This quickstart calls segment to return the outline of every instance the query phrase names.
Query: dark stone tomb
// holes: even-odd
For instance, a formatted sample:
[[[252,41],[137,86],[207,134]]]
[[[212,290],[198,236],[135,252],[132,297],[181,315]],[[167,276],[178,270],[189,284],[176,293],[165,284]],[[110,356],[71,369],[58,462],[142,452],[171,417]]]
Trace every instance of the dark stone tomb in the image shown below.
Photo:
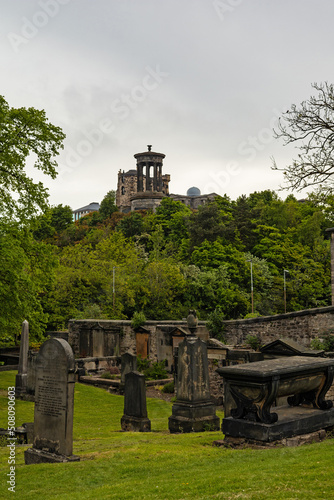
[[[31,464],[49,462],[58,462],[79,461],[79,456],[73,456],[73,418],[75,370],[74,356],[70,346],[64,339],[55,338],[46,341],[41,347],[36,360],[36,380],[33,447],[25,450],[25,464]]]
[[[136,371],[126,373],[125,378],[124,407],[124,414],[121,420],[121,426],[123,431],[148,432],[151,430],[151,423],[147,416],[146,395],[145,376]]]
[[[169,429],[171,433],[182,432],[200,432],[204,430],[219,430],[220,421],[216,414],[216,408],[210,397],[209,374],[206,343],[194,336],[188,336],[179,344],[178,353],[177,386],[176,401],[172,408],[172,415],[169,419]]]
[[[293,356],[216,369],[218,373],[224,378],[225,402],[225,417],[222,423],[222,430],[225,436],[237,437],[270,442],[285,438],[309,433],[329,427],[334,426],[334,412],[332,401],[325,400],[325,396],[333,381],[334,367],[334,360],[322,358],[301,356]],[[288,405],[274,408],[272,413],[271,408],[275,400],[283,396],[288,396]]]

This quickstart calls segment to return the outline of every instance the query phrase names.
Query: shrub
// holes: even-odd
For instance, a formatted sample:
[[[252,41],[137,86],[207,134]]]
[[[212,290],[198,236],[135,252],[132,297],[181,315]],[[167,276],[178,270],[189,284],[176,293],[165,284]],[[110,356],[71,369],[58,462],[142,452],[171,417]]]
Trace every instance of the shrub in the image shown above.
[[[143,312],[141,311],[139,312],[135,312],[131,320],[131,327],[135,330],[137,329],[141,326],[145,324],[146,320],[146,318]]]
[[[334,335],[332,334],[326,334],[323,339],[323,343],[325,351],[334,351]]]
[[[142,359],[139,355],[137,358],[137,367],[138,371],[144,374],[146,379],[151,380],[155,380],[164,379],[168,377],[168,373],[165,368],[165,360],[157,362],[152,362],[148,359]]]
[[[169,382],[162,387],[161,392],[164,393],[173,394],[174,392],[174,382]]]
[[[206,325],[208,329],[211,336],[222,342],[226,342],[226,339],[223,332],[224,330],[224,326],[223,322],[225,317],[223,312],[221,308],[220,307],[216,307],[216,308],[213,312],[208,315],[208,321],[207,319]]]
[[[318,350],[322,350],[324,349],[324,345],[320,338],[319,337],[315,337],[315,338],[311,340],[310,345],[311,349]]]
[[[110,373],[111,374],[120,374],[120,372],[119,368],[115,366],[112,366],[108,368],[108,370]]]
[[[260,346],[261,345],[260,341],[257,336],[253,335],[247,335],[246,340],[246,345],[249,345],[253,350],[257,350]]]

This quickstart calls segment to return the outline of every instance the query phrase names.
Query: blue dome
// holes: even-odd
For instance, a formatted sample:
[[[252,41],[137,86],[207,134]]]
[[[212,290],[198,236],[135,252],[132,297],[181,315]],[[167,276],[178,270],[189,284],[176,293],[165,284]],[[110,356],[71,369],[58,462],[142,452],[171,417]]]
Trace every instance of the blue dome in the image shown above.
[[[196,196],[200,196],[201,194],[201,192],[199,188],[195,187],[192,187],[187,190],[187,196],[192,197]]]

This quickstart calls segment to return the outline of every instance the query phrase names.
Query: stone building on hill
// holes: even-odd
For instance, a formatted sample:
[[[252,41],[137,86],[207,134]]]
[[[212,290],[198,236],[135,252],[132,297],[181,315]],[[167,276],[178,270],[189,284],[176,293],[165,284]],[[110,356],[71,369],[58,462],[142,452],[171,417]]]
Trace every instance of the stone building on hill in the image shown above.
[[[199,189],[195,187],[189,188],[186,195],[169,194],[169,189],[170,175],[162,173],[164,154],[151,151],[152,146],[148,145],[148,151],[134,155],[137,161],[136,169],[133,169],[126,172],[119,170],[116,197],[116,204],[121,212],[127,213],[131,211],[152,209],[154,211],[161,202],[164,197],[168,196],[174,200],[180,201],[191,208],[196,209],[208,201],[213,199],[218,195],[214,193],[202,195]]]

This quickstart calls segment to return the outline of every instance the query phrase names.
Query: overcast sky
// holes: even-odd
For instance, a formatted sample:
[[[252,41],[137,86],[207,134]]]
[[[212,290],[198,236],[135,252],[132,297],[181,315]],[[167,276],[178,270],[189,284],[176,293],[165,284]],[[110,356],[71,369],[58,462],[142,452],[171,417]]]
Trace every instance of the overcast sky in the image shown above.
[[[12,107],[33,107],[45,110],[50,121],[66,133],[65,148],[59,159],[59,174],[56,180],[40,177],[49,188],[51,205],[67,204],[75,209],[95,201],[100,202],[108,191],[117,187],[117,171],[133,169],[136,165],[133,155],[147,150],[147,144],[153,144],[152,150],[165,154],[163,173],[171,174],[170,192],[184,195],[189,187],[196,186],[204,193],[226,194],[235,200],[240,195],[267,189],[278,189],[283,182],[283,173],[270,170],[272,156],[282,168],[298,153],[296,149],[286,147],[271,136],[277,117],[293,103],[298,104],[314,93],[310,83],[327,81],[334,83],[333,49],[334,45],[334,4],[332,0],[110,0],[1,0],[1,93]]]

